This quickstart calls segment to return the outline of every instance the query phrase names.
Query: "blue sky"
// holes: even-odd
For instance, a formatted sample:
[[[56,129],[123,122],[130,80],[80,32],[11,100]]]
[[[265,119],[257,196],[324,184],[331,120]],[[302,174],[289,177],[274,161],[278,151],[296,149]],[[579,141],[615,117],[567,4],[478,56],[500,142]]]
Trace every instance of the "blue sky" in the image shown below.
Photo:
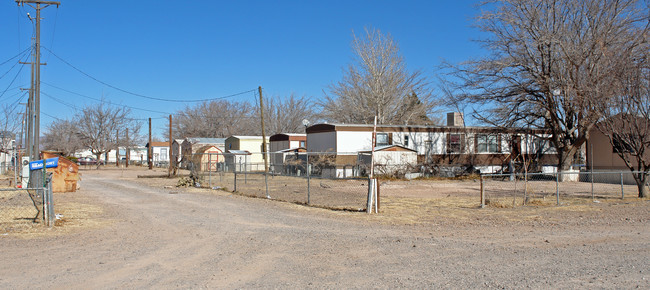
[[[362,32],[365,27],[373,27],[390,34],[398,42],[403,56],[410,69],[421,69],[429,78],[433,76],[442,59],[458,62],[479,56],[481,52],[479,45],[471,40],[478,39],[479,33],[472,25],[472,17],[478,12],[474,6],[477,1],[196,1],[61,1],[61,7],[51,6],[42,11],[41,43],[59,58],[43,48],[41,60],[48,63],[42,67],[41,107],[44,114],[73,119],[76,111],[70,106],[82,107],[98,102],[55,88],[60,88],[93,98],[102,98],[115,104],[157,111],[153,112],[131,110],[135,118],[154,118],[154,135],[163,135],[167,122],[161,118],[192,103],[177,103],[156,101],[127,94],[100,83],[80,73],[65,63],[60,58],[96,79],[127,91],[162,99],[190,100],[222,97],[263,87],[265,96],[285,97],[293,94],[319,99],[328,85],[342,79],[342,70],[352,59],[350,45],[353,31]],[[26,14],[36,15],[29,6],[20,7],[12,0],[3,0],[0,4],[0,64],[29,47],[33,27]],[[29,85],[29,65],[18,75],[19,65],[10,70],[17,59],[0,66],[0,83],[0,93],[8,89],[0,99],[0,103],[11,104],[27,100],[17,87]],[[255,101],[255,93],[248,93],[229,99]],[[41,127],[46,128],[53,118],[43,115]]]

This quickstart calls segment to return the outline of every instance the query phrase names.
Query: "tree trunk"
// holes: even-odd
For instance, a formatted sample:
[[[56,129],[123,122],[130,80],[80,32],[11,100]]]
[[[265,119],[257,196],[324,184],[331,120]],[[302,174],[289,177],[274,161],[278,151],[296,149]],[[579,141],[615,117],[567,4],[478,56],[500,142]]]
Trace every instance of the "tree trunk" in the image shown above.
[[[650,188],[648,184],[648,177],[650,177],[650,173],[643,172],[635,174],[634,178],[637,184],[638,190],[638,197],[640,198],[644,198],[648,197],[648,194],[650,190]]]
[[[577,176],[574,174],[567,174],[571,169],[573,161],[573,155],[571,149],[563,152],[558,152],[558,169],[557,171],[559,175],[558,181],[562,182],[569,181],[576,181]]]

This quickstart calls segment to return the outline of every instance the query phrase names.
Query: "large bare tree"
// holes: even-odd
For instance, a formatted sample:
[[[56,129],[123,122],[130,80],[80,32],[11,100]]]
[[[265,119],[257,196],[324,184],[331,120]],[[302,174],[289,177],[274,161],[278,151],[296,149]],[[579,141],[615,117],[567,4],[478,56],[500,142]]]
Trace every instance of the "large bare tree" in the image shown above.
[[[648,27],[648,7],[634,0],[490,0],[481,7],[485,9],[478,17],[477,26],[489,36],[481,41],[489,53],[486,57],[464,63],[455,68],[454,76],[459,78],[464,100],[474,103],[474,115],[485,122],[502,126],[530,126],[550,130],[550,140],[558,152],[558,166],[560,170],[569,169],[574,156],[589,137],[589,131],[602,116],[596,108],[597,104],[609,102],[619,91],[623,64],[632,56],[641,54],[646,47]]]
[[[83,148],[79,138],[76,132],[78,131],[74,122],[69,120],[60,119],[52,122],[47,128],[44,134],[44,138],[42,140],[42,147],[46,150],[53,150],[62,152],[64,156],[72,156],[78,150]]]
[[[106,159],[111,150],[122,144],[118,144],[118,138],[117,134],[125,134],[126,128],[130,128],[135,135],[140,128],[138,121],[130,118],[130,109],[122,107],[113,107],[103,102],[98,104],[85,107],[82,112],[78,120],[74,120],[76,123],[76,133],[83,148],[88,148],[95,156],[99,161],[101,154],[106,154]]]
[[[174,114],[173,122],[174,134],[175,138],[195,137],[216,138],[221,138],[233,135],[248,135],[257,134],[259,126],[258,118],[255,113],[255,107],[247,102],[233,102],[225,100],[216,100],[200,103],[194,106],[188,106]]]
[[[437,122],[428,119],[436,104],[432,90],[427,79],[421,71],[409,71],[403,58],[400,53],[397,43],[389,34],[383,34],[377,29],[366,29],[361,37],[353,34],[352,48],[354,59],[344,72],[342,80],[329,86],[329,92],[321,103],[323,117],[331,121],[350,123],[371,123],[376,115],[380,124],[419,124]]]
[[[292,94],[288,98],[274,97],[264,99],[265,113],[264,112],[266,132],[270,135],[281,133],[293,133],[304,132],[303,120],[307,120],[313,122],[315,121],[316,115],[313,109],[313,105],[309,99],[305,97],[297,97]]]

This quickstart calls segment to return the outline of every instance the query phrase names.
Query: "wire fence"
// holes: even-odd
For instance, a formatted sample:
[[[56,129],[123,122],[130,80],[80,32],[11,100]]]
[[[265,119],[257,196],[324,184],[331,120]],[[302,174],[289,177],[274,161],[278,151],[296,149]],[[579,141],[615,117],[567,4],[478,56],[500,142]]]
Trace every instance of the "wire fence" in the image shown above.
[[[338,165],[325,161],[322,155],[292,154],[283,156],[283,162],[269,162],[265,164],[263,155],[258,153],[247,154],[195,154],[189,162],[181,162],[181,166],[192,171],[191,175],[200,186],[231,191],[247,196],[272,199],[295,203],[340,210],[365,211],[368,188],[368,177],[358,173],[365,170],[365,166],[355,165]],[[278,155],[269,154],[269,159],[274,160]],[[264,170],[268,166],[268,171]]]
[[[51,175],[45,175],[41,170],[31,171],[31,174],[28,188],[0,188],[0,232],[7,232],[14,231],[39,224],[52,226],[54,222],[54,212]]]
[[[622,171],[610,172],[576,172],[545,173],[489,174],[481,176],[481,206],[512,207],[525,205],[566,204],[593,201],[597,202],[602,199],[622,199],[628,196],[638,196],[638,187],[633,175],[641,172]]]
[[[369,192],[370,156],[365,153],[353,153],[331,152],[311,153],[294,151],[263,154],[240,151],[236,153],[195,154],[181,161],[179,167],[191,170],[194,180],[203,187],[227,190],[248,196],[273,199],[328,208],[359,211],[365,210]],[[462,183],[462,191],[481,194],[480,206],[509,207],[527,205],[555,205],[634,196],[638,196],[638,189],[632,171],[594,172],[533,173],[480,174],[481,171],[496,172],[512,169],[508,165],[470,166],[417,162],[417,158],[407,158],[400,152],[381,157],[375,156],[374,177],[394,180],[420,179],[426,182],[428,177],[457,177],[465,175],[473,179],[481,179],[471,188],[467,187],[473,183]],[[398,186],[402,193],[414,190],[421,192],[421,188],[409,188],[408,182]],[[438,179],[432,179],[430,187],[433,192],[441,184],[433,182]],[[386,188],[387,195],[398,184]],[[446,188],[445,192],[452,192],[451,188]]]

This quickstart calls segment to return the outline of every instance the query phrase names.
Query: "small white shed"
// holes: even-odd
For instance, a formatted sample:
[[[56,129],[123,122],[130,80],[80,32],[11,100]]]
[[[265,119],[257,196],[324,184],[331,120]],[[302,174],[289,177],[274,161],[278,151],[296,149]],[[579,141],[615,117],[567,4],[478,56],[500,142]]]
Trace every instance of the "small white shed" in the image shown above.
[[[374,157],[375,171],[376,174],[387,174],[389,175],[399,173],[405,173],[417,166],[417,151],[398,145],[388,145],[386,146],[381,146],[375,147]],[[363,164],[369,167],[371,163],[372,151],[359,151],[358,158],[359,164]]]

